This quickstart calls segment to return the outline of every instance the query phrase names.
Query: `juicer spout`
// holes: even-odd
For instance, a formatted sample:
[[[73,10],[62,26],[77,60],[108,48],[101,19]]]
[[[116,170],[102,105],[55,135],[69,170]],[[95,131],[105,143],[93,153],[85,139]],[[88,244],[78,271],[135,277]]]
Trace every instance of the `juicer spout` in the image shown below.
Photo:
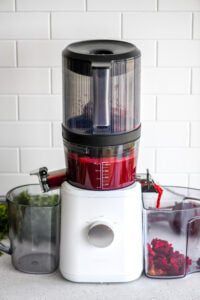
[[[39,183],[42,190],[42,192],[48,192],[49,190],[49,188],[47,182],[48,168],[46,167],[39,167],[41,168],[31,171],[30,174],[31,176],[34,175],[38,176]]]
[[[156,208],[160,208],[160,203],[163,192],[163,188],[159,184],[155,183],[155,182],[149,172],[149,170],[148,168],[145,174],[137,174],[136,177],[136,181],[139,181],[141,184],[142,188],[142,192],[145,193],[157,193],[158,195],[157,197]]]
[[[60,188],[63,182],[67,180],[67,170],[65,169],[58,170],[49,172],[47,167],[40,167],[39,169],[31,171],[30,174],[31,175],[37,175],[39,180],[40,185],[43,192],[47,192],[51,190],[58,189]]]

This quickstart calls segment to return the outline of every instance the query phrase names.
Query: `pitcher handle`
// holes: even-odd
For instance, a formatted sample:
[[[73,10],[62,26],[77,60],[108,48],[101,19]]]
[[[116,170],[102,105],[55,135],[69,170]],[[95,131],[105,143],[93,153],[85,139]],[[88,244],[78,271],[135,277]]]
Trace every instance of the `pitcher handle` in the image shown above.
[[[12,254],[11,247],[9,246],[7,246],[0,242],[0,251],[1,251],[7,254],[11,255]]]
[[[0,244],[0,251],[4,252],[4,253],[12,255],[10,254],[12,254],[11,247],[9,246],[4,245],[1,241]],[[0,204],[3,203],[5,204],[6,198],[5,196],[1,196],[0,194]]]

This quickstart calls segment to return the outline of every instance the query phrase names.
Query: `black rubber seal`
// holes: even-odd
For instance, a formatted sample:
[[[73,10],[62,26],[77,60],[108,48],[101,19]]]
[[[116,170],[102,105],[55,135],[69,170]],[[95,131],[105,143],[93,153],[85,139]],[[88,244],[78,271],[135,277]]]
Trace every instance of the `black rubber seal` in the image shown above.
[[[96,135],[78,134],[68,130],[63,124],[62,126],[62,134],[64,141],[70,142],[76,144],[88,146],[98,147],[109,146],[115,146],[128,143],[133,142],[139,139],[141,134],[141,125],[136,129],[132,131],[121,134],[107,135]]]

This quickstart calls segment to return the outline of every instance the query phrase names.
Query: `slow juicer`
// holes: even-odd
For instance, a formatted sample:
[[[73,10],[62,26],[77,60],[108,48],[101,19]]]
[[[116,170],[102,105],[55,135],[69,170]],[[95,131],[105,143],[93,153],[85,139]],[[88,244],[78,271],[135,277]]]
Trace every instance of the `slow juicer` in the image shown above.
[[[140,132],[140,51],[133,45],[126,42],[111,40],[92,40],[74,43],[68,46],[63,52],[63,123],[62,128],[66,165],[66,169],[48,173],[47,168],[40,168],[38,175],[44,191],[61,186],[61,233],[60,256],[60,271],[66,279],[79,282],[124,282],[136,279],[140,276],[143,269],[142,230],[142,214],[141,185],[136,180],[136,170]]]

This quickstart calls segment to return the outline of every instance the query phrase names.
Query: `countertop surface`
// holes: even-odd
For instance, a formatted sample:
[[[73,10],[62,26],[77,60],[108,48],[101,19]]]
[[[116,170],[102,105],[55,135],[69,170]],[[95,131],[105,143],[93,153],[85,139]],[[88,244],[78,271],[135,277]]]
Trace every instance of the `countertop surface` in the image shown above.
[[[200,273],[196,273],[188,276],[182,279],[160,280],[147,278],[143,276],[138,280],[133,282],[120,284],[83,284],[73,283],[63,279],[58,270],[54,273],[46,275],[33,275],[20,272],[14,269],[11,263],[11,259],[9,255],[4,254],[0,259],[0,300],[65,300],[114,300],[124,300],[128,299],[143,300],[170,300],[174,299],[187,300],[200,300]]]

